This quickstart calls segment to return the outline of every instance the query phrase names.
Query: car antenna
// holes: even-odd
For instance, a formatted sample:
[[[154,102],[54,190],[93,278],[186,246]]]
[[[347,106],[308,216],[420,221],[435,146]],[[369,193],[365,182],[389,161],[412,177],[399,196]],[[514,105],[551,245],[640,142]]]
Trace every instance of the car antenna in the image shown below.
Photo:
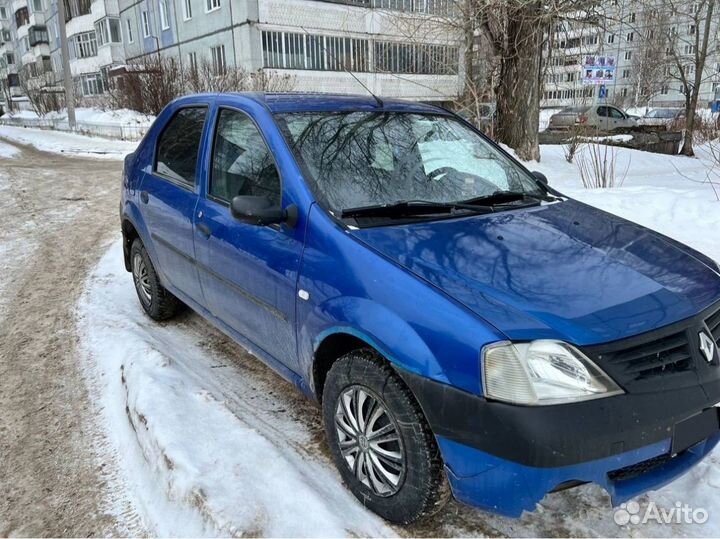
[[[343,63],[343,69],[346,73],[350,74],[357,83],[375,100],[379,107],[384,107],[384,103],[382,99],[373,93],[354,73],[346,68]],[[324,45],[321,45],[322,51],[329,55],[337,62],[338,58],[327,50]],[[302,26],[299,27],[304,31],[306,35],[311,36],[311,34]]]

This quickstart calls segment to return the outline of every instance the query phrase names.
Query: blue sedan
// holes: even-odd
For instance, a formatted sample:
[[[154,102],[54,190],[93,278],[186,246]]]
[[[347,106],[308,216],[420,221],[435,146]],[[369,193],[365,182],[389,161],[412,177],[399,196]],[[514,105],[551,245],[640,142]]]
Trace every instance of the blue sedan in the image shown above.
[[[530,172],[460,117],[431,105],[358,96],[253,93],[193,95],[177,99],[162,112],[136,151],[125,159],[120,211],[126,269],[131,272],[140,304],[153,320],[165,320],[187,305],[320,403],[330,451],[346,485],[363,504],[391,522],[408,523],[438,512],[449,495],[474,506],[513,517],[532,510],[547,493],[590,482],[603,486],[615,505],[674,480],[703,458],[720,441],[720,356],[720,270],[716,262],[667,237],[571,199],[550,187],[542,174]]]

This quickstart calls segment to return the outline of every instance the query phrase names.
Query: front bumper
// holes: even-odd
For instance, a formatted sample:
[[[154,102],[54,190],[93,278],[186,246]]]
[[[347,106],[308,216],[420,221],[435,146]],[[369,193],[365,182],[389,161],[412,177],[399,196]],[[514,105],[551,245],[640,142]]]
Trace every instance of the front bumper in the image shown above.
[[[446,464],[447,475],[455,498],[464,503],[510,517],[519,517],[525,511],[533,511],[546,494],[563,486],[584,483],[594,483],[604,488],[611,497],[612,505],[616,506],[651,489],[657,489],[669,483],[686,472],[708,454],[720,441],[720,434],[715,434],[674,457],[669,456],[671,439],[606,458],[574,465],[554,468],[539,468],[527,466],[493,456],[479,450],[438,436],[439,445]]]
[[[564,405],[531,407],[488,401],[483,398],[408,372],[400,372],[419,402],[438,441],[455,497],[465,503],[507,516],[520,516],[523,511],[532,511],[546,493],[574,484],[591,482],[600,485],[610,494],[613,504],[618,504],[649,490],[663,486],[688,470],[710,452],[720,440],[720,409],[712,406],[720,401],[720,381],[654,393],[628,394]]]

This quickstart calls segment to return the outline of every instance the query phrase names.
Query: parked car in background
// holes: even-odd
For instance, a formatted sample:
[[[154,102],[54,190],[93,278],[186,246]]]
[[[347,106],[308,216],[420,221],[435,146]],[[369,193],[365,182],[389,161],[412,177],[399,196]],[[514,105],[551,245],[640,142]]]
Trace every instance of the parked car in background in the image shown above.
[[[569,107],[551,116],[548,127],[549,130],[561,130],[582,129],[603,131],[607,132],[618,130],[635,128],[638,124],[636,119],[615,106],[594,104],[596,105],[577,106]]]
[[[120,215],[125,263],[143,310],[154,320],[166,320],[186,304],[320,403],[329,448],[343,480],[362,504],[392,522],[408,523],[439,511],[451,490],[457,499],[485,510],[516,517],[533,510],[546,493],[591,482],[605,488],[615,505],[672,481],[703,459],[720,441],[720,355],[720,268],[713,260],[672,239],[562,195],[458,116],[431,105],[361,96],[310,94],[207,94],[182,97],[165,107],[135,152],[125,159]]]
[[[686,128],[686,112],[684,108],[655,108],[648,111],[638,122],[639,126],[664,128],[668,130],[681,130]],[[696,114],[695,120],[697,126],[701,121],[700,116]]]

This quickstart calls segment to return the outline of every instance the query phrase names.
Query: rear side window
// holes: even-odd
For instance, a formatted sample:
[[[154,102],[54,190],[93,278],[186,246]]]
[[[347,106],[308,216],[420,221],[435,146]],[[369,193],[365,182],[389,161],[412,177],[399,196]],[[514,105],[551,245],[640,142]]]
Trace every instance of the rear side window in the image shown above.
[[[207,115],[207,109],[203,107],[194,107],[190,108],[184,108],[177,112],[167,125],[160,136],[157,147],[155,168],[155,172],[171,179],[191,186],[195,184],[196,168],[204,123]]]

